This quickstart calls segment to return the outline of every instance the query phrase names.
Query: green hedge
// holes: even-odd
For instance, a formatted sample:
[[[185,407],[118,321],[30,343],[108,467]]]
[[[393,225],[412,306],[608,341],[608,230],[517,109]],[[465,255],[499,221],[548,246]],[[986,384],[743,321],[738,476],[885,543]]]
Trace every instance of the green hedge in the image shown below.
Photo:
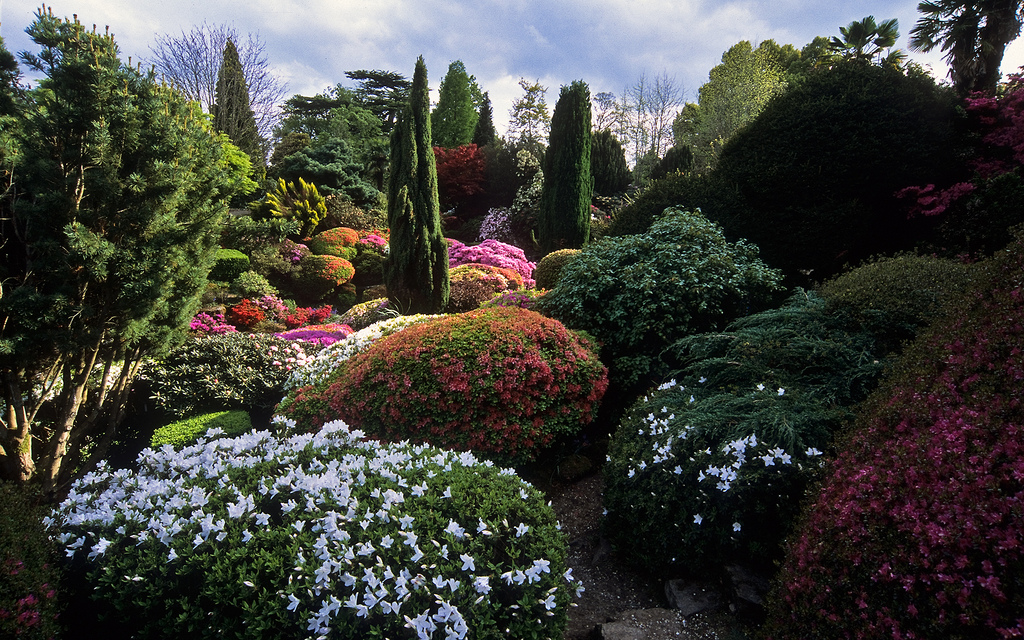
[[[217,250],[217,260],[209,275],[209,281],[223,282],[232,283],[244,272],[250,269],[250,261],[247,255],[240,251],[233,249],[226,249],[222,248]]]

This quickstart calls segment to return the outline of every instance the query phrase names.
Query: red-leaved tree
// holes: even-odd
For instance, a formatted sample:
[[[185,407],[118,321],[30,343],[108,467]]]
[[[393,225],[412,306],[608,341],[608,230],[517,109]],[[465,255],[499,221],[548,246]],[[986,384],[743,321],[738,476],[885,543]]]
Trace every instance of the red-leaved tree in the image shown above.
[[[476,213],[481,213],[487,206],[479,198],[484,192],[486,162],[483,154],[474,143],[450,149],[434,147],[437,172],[439,202],[443,215],[453,215],[462,219],[468,219]]]

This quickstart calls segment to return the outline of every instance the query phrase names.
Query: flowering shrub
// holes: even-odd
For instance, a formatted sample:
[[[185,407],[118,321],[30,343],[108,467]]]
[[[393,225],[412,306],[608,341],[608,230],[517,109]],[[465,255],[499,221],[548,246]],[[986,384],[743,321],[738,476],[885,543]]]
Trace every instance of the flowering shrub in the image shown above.
[[[498,293],[523,288],[523,277],[515,271],[489,265],[469,263],[458,266],[450,270],[450,293],[447,311],[451,313],[465,312],[475,309]]]
[[[310,342],[324,346],[332,344],[347,337],[353,333],[352,328],[344,324],[332,323],[330,324],[311,325],[301,328],[275,334],[279,338],[292,341]]]
[[[479,232],[479,240],[483,241],[488,239],[511,244],[516,237],[511,225],[512,217],[512,212],[507,208],[491,208],[482,220]]]
[[[176,421],[158,428],[154,432],[150,442],[151,447],[158,449],[164,445],[170,445],[175,448],[179,449],[195,443],[210,430],[218,429],[228,436],[233,437],[240,435],[252,429],[251,417],[243,410],[212,412]]]
[[[534,273],[537,288],[544,289],[553,289],[557,284],[564,266],[574,257],[579,254],[579,249],[562,249],[550,253],[546,255],[540,260]]]
[[[92,585],[99,613],[121,620],[134,637],[357,638],[498,638],[561,637],[573,592],[583,590],[566,566],[566,541],[541,493],[509,471],[476,460],[473,456],[403,443],[390,445],[364,441],[360,433],[334,421],[317,433],[278,439],[263,431],[198,443],[177,453],[169,447],[140,454],[137,473],[102,469],[78,481],[52,518],[67,552]]]
[[[60,575],[56,569],[59,550],[47,537],[42,521],[47,511],[39,506],[42,500],[28,487],[21,487],[6,482],[0,484],[0,636],[7,638],[24,638],[30,640],[45,640],[59,636],[60,628],[58,617],[62,604],[57,592]]]
[[[298,282],[306,298],[320,299],[331,293],[340,286],[350,281],[356,271],[349,261],[334,256],[322,255],[312,255],[303,259],[301,263],[302,270]]]
[[[272,286],[266,278],[253,270],[242,272],[231,284],[231,288],[236,292],[244,297],[250,298],[271,295],[276,296],[278,292],[276,288]]]
[[[330,255],[349,260],[356,255],[356,245],[359,241],[359,234],[355,230],[344,227],[339,227],[320,232],[309,241],[309,248],[314,254],[323,255]]]
[[[533,310],[537,299],[544,295],[547,291],[536,289],[526,289],[519,291],[507,291],[496,294],[489,300],[481,304],[481,308],[504,307],[513,307]]]
[[[517,247],[493,240],[488,239],[477,245],[469,246],[458,241],[449,239],[449,264],[451,268],[464,264],[476,263],[511,269],[522,275],[525,287],[534,287],[534,282],[532,276],[535,264],[528,261],[523,251]]]
[[[312,254],[307,245],[300,243],[296,243],[286,238],[279,246],[279,254],[290,263],[295,264],[299,263],[304,258]]]
[[[221,335],[192,337],[161,360],[146,363],[140,375],[150,383],[156,406],[178,417],[193,415],[200,412],[230,409],[265,410],[272,408],[282,398],[284,381],[299,360],[307,356],[293,353],[296,346],[306,354],[316,353],[320,346],[310,343],[292,343],[268,334],[228,333]],[[288,357],[295,358],[295,362],[287,362]],[[287,348],[288,355],[280,353]]]
[[[340,321],[358,331],[382,320],[395,317],[399,313],[391,309],[389,301],[385,298],[378,298],[354,305],[343,314]]]
[[[368,231],[359,231],[360,236],[359,243],[366,246],[375,248],[386,254],[389,247],[389,232],[386,230],[379,230],[376,229]]]
[[[211,334],[216,335],[236,331],[235,326],[224,323],[224,313],[217,311],[211,314],[204,312],[200,312],[195,315],[190,323],[190,330],[202,334]]]
[[[227,321],[236,327],[249,328],[266,319],[266,312],[256,301],[245,298],[240,303],[229,308],[227,314]]]
[[[955,306],[906,352],[891,378],[871,398],[792,541],[769,608],[768,635],[775,638],[1009,638],[1024,635],[1024,545],[1024,488],[1024,409],[1019,392],[1024,375],[1024,296],[1020,275],[1024,267],[1024,238],[1018,236],[1002,254],[984,266],[992,279],[963,305]]]
[[[330,305],[324,305],[318,308],[306,307],[299,307],[294,310],[287,313],[284,318],[285,325],[290,329],[296,329],[311,324],[320,324],[327,320],[332,314],[332,309]]]
[[[372,344],[383,337],[393,334],[407,327],[441,317],[435,315],[416,314],[407,316],[390,316],[352,334],[346,339],[327,346],[318,353],[301,362],[292,372],[284,386],[285,391],[292,392],[299,387],[324,383],[341,363],[356,354],[366,350]]]
[[[337,417],[384,440],[413,440],[461,450],[471,450],[507,460],[526,460],[559,435],[571,434],[590,421],[607,386],[606,370],[597,359],[593,345],[555,321],[526,310],[508,308],[471,311],[411,326],[378,341],[338,366],[320,385],[295,388],[277,410],[296,420],[303,429],[313,429]]]

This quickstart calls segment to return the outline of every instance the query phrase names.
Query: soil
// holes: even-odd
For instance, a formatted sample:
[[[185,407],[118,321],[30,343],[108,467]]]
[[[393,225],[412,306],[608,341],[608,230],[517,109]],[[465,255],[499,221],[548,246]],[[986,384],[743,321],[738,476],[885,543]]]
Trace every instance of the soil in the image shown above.
[[[573,481],[559,480],[555,474],[534,484],[545,490],[569,540],[568,564],[573,570],[573,576],[582,581],[585,591],[571,610],[564,640],[588,640],[601,638],[603,624],[606,636],[611,636],[609,623],[616,622],[617,633],[613,637],[641,640],[665,640],[669,639],[696,640],[744,640],[751,632],[726,610],[710,613],[698,613],[684,619],[677,610],[669,610],[661,582],[641,572],[618,555],[604,538],[601,531],[603,478],[598,470]]]

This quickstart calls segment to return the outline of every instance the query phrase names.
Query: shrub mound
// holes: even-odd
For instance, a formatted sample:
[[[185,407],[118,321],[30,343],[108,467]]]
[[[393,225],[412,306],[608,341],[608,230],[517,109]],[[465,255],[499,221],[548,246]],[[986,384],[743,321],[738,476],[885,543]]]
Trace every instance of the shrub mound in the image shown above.
[[[360,240],[358,231],[345,227],[338,227],[321,232],[309,240],[308,247],[313,253],[319,255],[330,255],[351,261],[357,252],[356,245]]]
[[[557,285],[563,268],[570,260],[580,252],[576,249],[562,249],[550,253],[543,257],[538,264],[534,274],[534,278],[536,282],[536,288],[541,289],[552,289]]]
[[[687,365],[676,379],[649,393],[627,412],[611,441],[604,476],[608,537],[625,555],[655,574],[696,574],[712,572],[734,562],[769,568],[782,557],[782,540],[795,522],[807,484],[816,476],[823,451],[828,451],[834,433],[853,415],[851,407],[867,397],[884,368],[878,342],[854,320],[827,312],[827,304],[813,293],[794,295],[784,306],[740,319],[721,332],[688,337],[673,346]]]
[[[209,275],[209,281],[226,282],[233,282],[237,277],[250,268],[250,261],[247,255],[240,251],[233,249],[226,249],[222,248],[217,250],[216,262]]]
[[[719,227],[699,214],[671,209],[644,234],[607,239],[589,245],[564,267],[558,286],[538,301],[537,309],[575,329],[590,332],[602,345],[602,359],[608,363],[615,384],[647,386],[651,381],[663,379],[671,367],[660,356],[663,350],[685,334],[711,330],[755,309],[777,289],[780,275],[757,258],[757,247],[743,241],[727,242]]]
[[[590,421],[607,386],[606,370],[598,360],[592,342],[566,329],[561,323],[520,308],[494,308],[443,317],[409,327],[380,340],[335,369],[322,384],[295,389],[277,409],[307,429],[315,429],[327,421],[339,418],[381,440],[412,440],[515,461],[528,459],[559,435],[572,433]]]
[[[536,301],[546,293],[546,290],[530,289],[526,289],[518,291],[508,291],[499,293],[495,295],[489,300],[481,304],[481,308],[504,307],[513,307],[534,310]]]
[[[871,398],[792,542],[769,609],[768,636],[776,638],[1005,638],[1024,634],[1020,611],[1024,611],[1024,484],[1024,409],[1019,392],[1024,375],[1024,301],[1020,275],[1024,267],[1024,239],[1018,236],[1008,249],[983,267],[993,278],[964,304],[956,306],[908,350],[892,376]]]
[[[450,270],[450,293],[447,313],[457,313],[474,310],[500,292],[523,289],[523,277],[516,271],[484,264],[470,263],[460,265]]]
[[[531,287],[535,285],[532,275],[537,264],[530,262],[521,248],[492,239],[488,239],[476,245],[468,246],[457,240],[449,239],[449,266],[453,268],[460,265],[473,263],[489,265],[513,270],[520,274],[526,287]]]
[[[234,437],[251,430],[252,426],[249,414],[244,411],[243,410],[212,412],[177,421],[156,429],[151,439],[150,446],[154,448],[159,448],[166,444],[179,449],[185,446],[193,444],[212,429],[218,429],[227,436]]]
[[[278,439],[265,431],[202,442],[175,453],[170,447],[141,453],[137,473],[101,469],[77,482],[55,516],[63,545],[93,589],[96,612],[131,637],[262,638],[560,637],[576,584],[566,566],[566,541],[541,493],[508,470],[497,468],[470,455],[402,443],[391,445],[369,442],[340,423],[330,423],[318,433]]]
[[[348,325],[335,323],[311,325],[275,334],[276,337],[291,341],[307,342],[325,346],[335,343],[346,338],[354,332]]]
[[[358,331],[384,319],[395,317],[399,313],[390,309],[390,304],[387,298],[377,298],[354,305],[343,314],[340,321]]]
[[[248,298],[257,298],[265,296],[276,296],[279,292],[266,278],[255,271],[249,270],[240,274],[231,284],[232,289],[242,296]]]
[[[301,273],[298,279],[298,284],[305,297],[319,300],[334,292],[339,287],[349,282],[354,275],[355,269],[349,261],[338,257],[326,255],[311,255],[301,259]]]

